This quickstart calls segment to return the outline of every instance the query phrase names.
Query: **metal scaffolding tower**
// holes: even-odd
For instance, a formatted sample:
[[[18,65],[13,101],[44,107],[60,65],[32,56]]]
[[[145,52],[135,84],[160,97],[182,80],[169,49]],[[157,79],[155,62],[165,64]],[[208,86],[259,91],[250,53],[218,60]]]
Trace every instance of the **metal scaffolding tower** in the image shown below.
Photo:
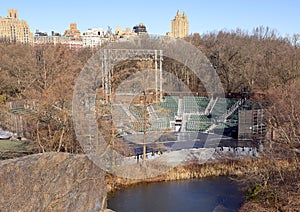
[[[264,139],[266,132],[266,125],[265,114],[263,109],[253,109],[251,110],[240,110],[239,113],[239,129],[238,138],[241,140],[246,139],[250,140],[254,140],[260,142]]]
[[[134,60],[145,61],[154,60],[155,66],[155,83],[156,101],[158,101],[157,93],[159,96],[159,101],[162,101],[162,81],[163,83],[162,76],[162,68],[163,54],[162,50],[137,49],[103,49],[102,54],[100,54],[102,60],[101,68],[102,80],[103,94],[107,102],[109,102],[112,94],[112,85],[113,67],[119,62],[127,60]],[[158,67],[158,62],[159,64],[159,70]]]

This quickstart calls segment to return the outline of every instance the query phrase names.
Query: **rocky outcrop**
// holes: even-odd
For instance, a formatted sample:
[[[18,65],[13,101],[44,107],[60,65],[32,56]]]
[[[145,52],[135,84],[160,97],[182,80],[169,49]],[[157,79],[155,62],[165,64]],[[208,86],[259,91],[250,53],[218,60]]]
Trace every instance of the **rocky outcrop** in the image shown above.
[[[104,181],[105,172],[101,170],[95,165],[85,155],[75,155],[64,153],[43,153],[10,160],[0,161],[0,212],[9,211],[100,211],[106,207],[106,185]]]

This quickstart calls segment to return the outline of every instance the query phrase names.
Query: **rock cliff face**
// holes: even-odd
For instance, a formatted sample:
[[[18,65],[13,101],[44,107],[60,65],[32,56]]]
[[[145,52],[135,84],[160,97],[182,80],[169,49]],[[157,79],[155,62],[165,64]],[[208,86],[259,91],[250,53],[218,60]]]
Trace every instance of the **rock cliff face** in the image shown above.
[[[105,172],[101,170],[95,165],[84,155],[75,155],[64,153],[43,153],[10,160],[0,161],[0,212],[9,211],[99,211],[106,207],[106,185],[104,181]]]

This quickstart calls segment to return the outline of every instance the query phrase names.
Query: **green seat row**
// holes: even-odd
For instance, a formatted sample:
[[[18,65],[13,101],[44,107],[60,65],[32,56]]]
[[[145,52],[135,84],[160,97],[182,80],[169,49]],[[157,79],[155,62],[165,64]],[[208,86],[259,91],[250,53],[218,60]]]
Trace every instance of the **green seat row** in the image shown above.
[[[186,124],[186,130],[189,131],[204,131],[210,127],[211,125],[211,123],[206,123],[198,121],[188,121]]]

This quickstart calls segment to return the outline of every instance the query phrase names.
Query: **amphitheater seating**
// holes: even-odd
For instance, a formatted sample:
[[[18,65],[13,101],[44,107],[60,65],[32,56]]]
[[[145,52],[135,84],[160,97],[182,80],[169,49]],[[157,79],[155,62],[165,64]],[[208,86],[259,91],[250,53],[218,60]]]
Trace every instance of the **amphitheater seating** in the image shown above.
[[[132,122],[131,121],[130,126],[134,131],[139,132],[143,132],[144,130],[144,123],[142,122]]]
[[[228,128],[237,127],[238,124],[236,123],[227,122],[225,123],[221,123],[217,125],[215,129],[224,129]]]
[[[147,123],[147,127],[146,131],[156,131],[167,130],[169,127],[169,121],[167,120],[158,120],[160,121],[156,121],[149,123]],[[137,121],[139,122],[132,122],[130,123],[130,127],[135,131],[140,132],[144,132],[144,123],[141,121]]]
[[[195,96],[197,97],[191,96],[186,96],[182,99],[184,99],[184,112],[187,113],[195,113],[204,112],[207,105],[209,101],[209,99],[205,97],[201,97]]]
[[[186,130],[189,131],[205,131],[211,124],[211,119],[209,118],[205,115],[199,115],[193,114],[195,115],[190,115],[190,117],[186,124]]]
[[[176,96],[165,96],[164,99],[164,101],[159,103],[154,107],[157,111],[161,111],[159,110],[162,109],[165,111],[165,114],[160,113],[161,116],[166,116],[172,118],[177,114],[178,106],[178,97]]]
[[[144,110],[143,106],[135,105],[130,105],[129,110],[130,108],[130,112],[134,115],[136,119],[141,120],[143,120],[143,108]]]
[[[169,122],[167,118],[166,120],[156,121],[150,123],[151,126],[147,129],[150,131],[159,131],[164,129],[168,129],[169,127]]]
[[[208,129],[212,124],[212,118],[205,115],[198,115],[205,111],[205,109],[209,101],[209,99],[205,97],[183,96],[184,109],[184,113],[189,113],[189,118],[186,123],[186,131],[204,131]],[[178,96],[165,96],[163,101],[156,104],[152,105],[155,113],[156,118],[152,121],[151,119],[147,121],[150,124],[147,124],[147,131],[158,131],[163,130],[170,129],[170,121],[174,120],[174,116],[177,114],[178,106]],[[213,118],[221,115],[234,105],[237,99],[233,99],[219,98],[213,110]],[[131,122],[132,129],[139,132],[143,132],[143,106],[137,105],[131,105],[130,108],[131,113],[137,118],[137,122]],[[226,122],[217,125],[216,129],[236,127],[237,123]],[[235,111],[228,119],[234,120],[238,120],[238,111]]]
[[[212,115],[215,116],[219,116],[225,113],[228,109],[232,107],[237,100],[237,99],[220,98],[219,98],[214,108],[213,107]]]
[[[206,115],[191,115],[189,119],[190,121],[194,121],[205,122],[210,123],[211,122],[211,118],[210,120]]]
[[[154,109],[158,119],[153,121],[151,121],[151,119],[146,122],[148,122],[147,127],[147,131],[157,131],[164,130],[169,128],[169,121],[174,119],[174,116],[177,112],[177,107],[178,98],[174,97],[169,97],[169,96],[165,98],[165,101],[161,102],[156,105],[152,105]],[[131,125],[132,129],[138,132],[142,132],[144,131],[143,114],[143,106],[131,105],[130,108],[131,113],[136,117],[138,121],[136,122],[132,122]]]
[[[204,131],[209,128],[209,127],[211,124],[206,122],[194,121],[188,121],[186,124],[186,130],[189,131]]]

